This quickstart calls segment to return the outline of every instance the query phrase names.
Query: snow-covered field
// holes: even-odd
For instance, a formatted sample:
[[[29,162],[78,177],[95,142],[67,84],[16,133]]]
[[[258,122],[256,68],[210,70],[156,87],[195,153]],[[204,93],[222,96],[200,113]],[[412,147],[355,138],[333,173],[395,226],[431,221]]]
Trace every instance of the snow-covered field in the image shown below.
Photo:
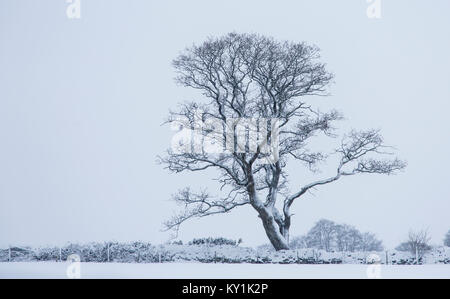
[[[184,263],[127,264],[123,263],[80,263],[80,272],[81,278],[185,278],[192,279],[196,278],[203,279],[219,278],[238,279],[251,278],[255,279],[298,278],[349,278],[364,279],[372,277],[400,279],[401,278],[450,278],[450,265],[439,264],[427,265],[403,265],[399,266],[393,265],[363,265],[351,264],[331,265],[263,264],[218,264]],[[0,278],[67,278],[68,263],[44,262],[13,262],[9,263],[0,263]]]

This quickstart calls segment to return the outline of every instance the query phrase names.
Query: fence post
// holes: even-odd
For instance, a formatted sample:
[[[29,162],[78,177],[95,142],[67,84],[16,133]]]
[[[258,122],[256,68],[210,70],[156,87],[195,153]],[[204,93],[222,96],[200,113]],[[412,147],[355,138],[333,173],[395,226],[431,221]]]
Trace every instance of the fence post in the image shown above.
[[[11,246],[9,246],[8,249],[8,260],[10,263],[12,258],[11,257]]]
[[[159,263],[163,262],[162,261],[161,256],[161,251],[158,252]]]
[[[216,263],[217,259],[217,253],[218,252],[214,251],[214,263]]]
[[[386,249],[385,255],[386,253],[386,260],[385,264],[388,265],[389,263],[388,251]]]
[[[107,262],[110,262],[110,244],[108,241],[107,246]]]
[[[62,249],[63,248],[59,247],[59,262],[62,262]]]

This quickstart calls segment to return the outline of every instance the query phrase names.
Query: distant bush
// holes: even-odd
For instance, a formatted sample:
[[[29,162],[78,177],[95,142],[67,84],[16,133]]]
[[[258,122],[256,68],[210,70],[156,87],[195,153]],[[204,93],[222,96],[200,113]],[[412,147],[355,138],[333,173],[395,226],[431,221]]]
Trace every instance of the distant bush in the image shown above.
[[[141,263],[165,262],[172,261],[170,254],[165,250],[164,251],[163,246],[159,247],[154,246],[149,243],[141,242],[134,242],[132,243],[112,243],[110,246],[110,260],[117,262],[137,263]]]
[[[242,239],[239,239],[238,241],[225,238],[221,237],[215,238],[209,237],[207,238],[196,238],[189,242],[188,245],[207,245],[214,246],[227,245],[236,246],[242,243]]]
[[[34,251],[33,258],[38,261],[59,261],[60,259],[60,249],[56,247],[53,247],[49,248],[39,248],[35,250]]]
[[[30,256],[32,256],[33,252],[31,248],[29,247],[22,248],[20,247],[12,247],[10,248],[11,254],[11,260],[16,261],[25,261],[29,260]],[[9,257],[9,252],[8,254],[8,259]]]
[[[444,244],[445,246],[450,247],[450,230],[449,230],[446,235],[444,240]]]

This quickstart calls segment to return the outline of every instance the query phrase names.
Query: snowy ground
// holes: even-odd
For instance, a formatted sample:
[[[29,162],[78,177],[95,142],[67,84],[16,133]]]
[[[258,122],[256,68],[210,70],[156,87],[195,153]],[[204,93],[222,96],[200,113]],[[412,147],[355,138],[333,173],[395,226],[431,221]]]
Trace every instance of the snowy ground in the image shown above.
[[[276,264],[213,264],[191,263],[133,264],[107,263],[80,263],[80,270],[81,278],[205,278],[234,278],[238,279],[251,278],[257,279],[268,278],[350,278],[363,279],[368,278],[368,272],[370,277],[391,278],[450,278],[450,265],[441,265],[443,264],[413,266],[409,265],[395,266],[376,265],[376,266],[346,264],[338,265],[300,265],[292,264],[288,265]],[[66,273],[69,263],[43,262],[13,262],[11,263],[0,263],[0,278],[67,278]]]

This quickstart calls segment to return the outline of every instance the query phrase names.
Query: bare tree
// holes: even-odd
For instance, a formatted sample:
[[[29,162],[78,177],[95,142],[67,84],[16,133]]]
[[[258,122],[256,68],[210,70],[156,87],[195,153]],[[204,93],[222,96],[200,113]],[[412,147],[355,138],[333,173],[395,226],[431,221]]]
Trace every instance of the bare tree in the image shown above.
[[[424,255],[427,251],[431,250],[431,246],[429,244],[431,238],[429,235],[427,230],[423,230],[415,231],[411,230],[408,235],[408,240],[400,245],[395,249],[402,251],[408,251],[415,256],[417,264],[419,261]]]
[[[362,234],[355,228],[349,225],[343,224],[341,225],[336,225],[335,229],[336,235],[335,234],[336,243],[336,247],[337,251],[348,251],[353,252],[360,248],[362,243]]]
[[[290,244],[296,248],[311,248],[322,249],[328,251],[335,251],[342,252],[347,251],[351,252],[360,251],[379,251],[383,249],[381,241],[376,239],[375,235],[367,232],[366,233],[362,233],[354,227],[346,224],[337,224],[329,220],[322,219],[315,224],[309,231],[306,236],[302,237],[294,238],[295,242]],[[299,242],[303,240],[303,244]]]
[[[306,237],[306,240],[308,248],[315,248],[324,250],[329,252],[333,247],[333,243],[335,239],[336,235],[336,224],[329,220],[324,219],[320,220],[311,228]]]
[[[362,234],[360,249],[362,251],[382,251],[383,249],[382,241],[377,239],[375,235],[371,233],[367,232]]]
[[[308,147],[309,141],[320,133],[330,137],[337,137],[333,133],[333,123],[343,117],[335,111],[323,113],[314,109],[306,103],[306,97],[327,95],[327,88],[334,77],[319,60],[319,48],[302,43],[281,42],[260,35],[232,33],[219,38],[212,38],[200,45],[187,48],[173,63],[178,74],[176,81],[182,85],[200,91],[205,101],[183,103],[177,111],[171,111],[168,121],[180,130],[207,143],[210,150],[177,140],[169,151],[160,160],[170,171],[177,172],[216,169],[218,173],[217,179],[221,185],[220,195],[211,195],[207,191],[195,192],[187,188],[174,195],[174,199],[185,207],[183,212],[166,223],[167,229],[178,229],[179,225],[190,218],[229,212],[237,207],[249,205],[256,210],[271,244],[278,250],[289,248],[289,232],[292,217],[291,208],[293,203],[313,188],[336,181],[343,177],[364,173],[392,174],[405,167],[405,163],[397,159],[377,159],[374,155],[387,154],[383,139],[377,130],[353,131],[345,136],[340,146],[333,153],[339,157],[335,175],[302,186],[299,182],[293,182],[294,193],[289,191],[286,164],[297,162],[313,170],[317,168],[317,163],[327,158],[326,152],[312,152]],[[256,120],[256,125],[246,125],[244,130],[238,130],[247,120]],[[244,135],[248,140],[243,144],[237,141]],[[199,121],[203,124],[199,129]]]

